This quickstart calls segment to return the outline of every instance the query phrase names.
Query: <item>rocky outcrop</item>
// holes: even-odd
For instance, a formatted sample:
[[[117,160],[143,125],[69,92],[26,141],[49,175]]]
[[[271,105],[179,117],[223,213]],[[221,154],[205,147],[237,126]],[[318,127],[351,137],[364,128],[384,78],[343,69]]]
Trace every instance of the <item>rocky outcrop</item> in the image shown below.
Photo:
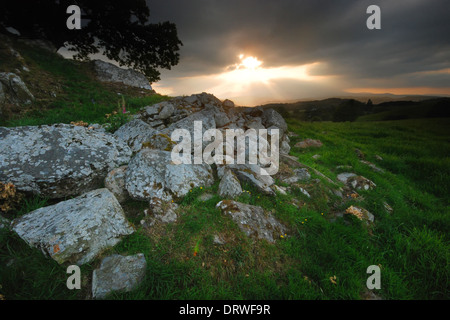
[[[153,90],[151,86],[145,75],[131,69],[123,69],[112,64],[101,60],[94,60],[94,65],[97,76],[100,81],[111,82],[119,82],[129,86],[136,87],[149,90]]]
[[[263,208],[242,203],[230,200],[222,200],[215,206],[218,208],[225,214],[230,215],[233,220],[246,235],[252,237],[259,239],[264,239],[270,242],[273,242],[286,232],[286,228],[269,213],[264,210]]]
[[[113,135],[84,127],[63,124],[47,126],[30,126],[10,128],[0,127],[0,181],[8,181],[13,183],[19,191],[25,191],[51,198],[59,198],[77,195],[100,187],[107,173],[119,165],[128,163],[131,156],[131,150],[126,144],[116,139]]]
[[[131,234],[135,231],[125,218],[123,210],[119,203],[112,193],[106,189],[98,189],[69,200],[60,202],[54,205],[38,209],[14,220],[11,225],[13,230],[29,245],[37,248],[60,264],[66,262],[80,265],[91,261],[104,250],[113,246],[119,242],[122,236]]]
[[[102,299],[106,298],[108,294],[118,291],[127,292],[131,291],[137,287],[142,281],[144,279],[147,265],[144,254],[140,253],[132,256],[125,256],[114,254],[103,259],[99,268],[93,271],[92,284],[92,297],[95,299]]]

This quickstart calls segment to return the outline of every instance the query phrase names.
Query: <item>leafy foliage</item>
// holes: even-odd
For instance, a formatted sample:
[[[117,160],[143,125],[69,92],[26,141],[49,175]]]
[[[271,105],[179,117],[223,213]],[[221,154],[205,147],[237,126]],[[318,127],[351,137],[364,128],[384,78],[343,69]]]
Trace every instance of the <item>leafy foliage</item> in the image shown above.
[[[144,0],[114,1],[99,0],[95,1],[85,0],[35,0],[31,1],[23,0],[16,1],[1,1],[0,6],[0,26],[14,26],[24,37],[41,39],[49,41],[58,49],[66,43],[70,49],[77,52],[75,58],[81,60],[88,60],[88,55],[102,52],[110,59],[117,61],[122,66],[126,66],[145,74],[151,82],[159,80],[159,72],[157,68],[169,69],[178,63],[179,59],[178,52],[182,43],[178,38],[176,24],[165,22],[153,24],[148,23],[150,12]],[[82,11],[82,28],[78,30],[69,30],[66,26],[66,20],[69,16],[65,10],[71,5],[78,5]]]

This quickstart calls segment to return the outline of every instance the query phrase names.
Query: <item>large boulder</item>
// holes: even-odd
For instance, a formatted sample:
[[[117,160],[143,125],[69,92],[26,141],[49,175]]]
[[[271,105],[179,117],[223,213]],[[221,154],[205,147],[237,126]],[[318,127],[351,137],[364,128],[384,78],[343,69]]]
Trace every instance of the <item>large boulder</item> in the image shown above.
[[[13,183],[18,190],[31,192],[50,198],[60,198],[77,195],[101,187],[106,174],[114,168],[127,163],[130,159],[132,152],[125,142],[120,141],[111,134],[83,127],[63,124],[47,126],[29,126],[10,128],[0,127],[0,181],[8,181]]]
[[[263,208],[242,203],[230,200],[222,200],[215,206],[218,208],[225,214],[230,215],[239,227],[247,236],[254,237],[258,239],[264,239],[270,242],[273,242],[286,232],[286,228],[269,213],[264,210]]]
[[[112,193],[106,189],[98,189],[69,200],[63,201],[51,206],[40,208],[14,220],[11,225],[12,229],[29,245],[38,248],[44,253],[59,263],[74,263],[80,265],[91,261],[104,250],[117,244],[123,236],[133,233],[134,229],[125,218],[123,210],[119,203]]]
[[[134,70],[130,69],[123,69],[112,64],[101,60],[94,60],[94,65],[97,76],[100,81],[111,82],[119,82],[129,86],[136,87],[149,90],[153,90],[147,78],[142,74]]]
[[[171,161],[171,152],[153,149],[144,148],[129,162],[126,178],[126,187],[131,197],[138,200],[150,200],[154,198],[169,200],[174,196],[179,197],[185,196],[192,188],[212,185],[214,181],[211,167],[207,164],[176,164]]]
[[[93,271],[92,284],[92,296],[96,299],[104,299],[110,293],[117,291],[129,292],[136,288],[142,281],[145,275],[147,263],[144,254],[140,253],[132,256],[124,256],[116,254],[107,257],[103,259],[99,268]]]

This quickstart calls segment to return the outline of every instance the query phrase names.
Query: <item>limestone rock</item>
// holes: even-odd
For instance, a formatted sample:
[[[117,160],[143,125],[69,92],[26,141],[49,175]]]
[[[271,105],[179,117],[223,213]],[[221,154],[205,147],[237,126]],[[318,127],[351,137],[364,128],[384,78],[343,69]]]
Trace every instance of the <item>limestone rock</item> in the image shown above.
[[[309,174],[308,169],[304,168],[296,168],[292,170],[294,171],[293,172],[292,176],[287,177],[281,180],[284,183],[290,184],[295,183],[301,181],[309,180],[311,177],[310,172]]]
[[[119,82],[129,86],[141,88],[143,89],[152,90],[151,86],[145,75],[131,69],[123,69],[112,64],[101,60],[94,60],[94,65],[97,76],[100,81],[111,82]]]
[[[345,214],[350,214],[355,216],[359,219],[364,221],[367,223],[373,223],[375,218],[373,214],[366,210],[366,209],[353,206],[351,206],[346,210]]]
[[[345,184],[347,184],[347,182],[349,179],[349,178],[357,176],[355,173],[351,173],[346,172],[338,174],[337,179],[339,181]]]
[[[238,179],[233,173],[230,169],[226,169],[218,188],[218,193],[220,197],[227,198],[234,198],[238,196],[242,193],[242,188],[240,183]]]
[[[180,197],[184,196],[193,188],[203,186],[210,186],[213,182],[212,168],[206,164],[193,165],[185,164],[174,164],[171,159],[171,152],[151,149],[143,149],[129,162],[126,178],[126,187],[132,198],[139,200],[149,200],[155,197],[160,198],[166,201],[171,200],[173,196]]]
[[[270,213],[266,212],[263,208],[233,201],[231,200],[222,200],[215,206],[222,211],[222,213],[230,215],[232,219],[236,222],[239,227],[246,235],[260,239],[265,239],[270,242],[274,242],[280,235],[284,235],[286,231],[285,227],[273,217]]]
[[[265,109],[262,116],[263,124],[268,128],[272,126],[274,126],[280,129],[280,138],[286,131],[287,133],[287,125],[284,119],[279,113],[272,109]]]
[[[136,288],[142,281],[144,279],[147,265],[144,254],[140,253],[132,256],[125,256],[114,254],[103,259],[99,268],[93,271],[92,286],[92,296],[96,299],[104,299],[110,292],[119,291],[129,292]]]
[[[125,179],[126,173],[128,166],[122,166],[114,169],[110,172],[109,172],[105,179],[105,187],[113,193],[117,200],[121,203],[125,202],[129,197],[128,193],[125,187]]]
[[[100,187],[108,172],[117,167],[128,162],[131,156],[131,149],[123,142],[118,140],[114,135],[80,126],[59,124],[48,126],[29,126],[9,128],[0,127],[0,181],[11,181],[18,190],[31,192],[50,198],[59,198],[77,195]]]
[[[143,144],[150,141],[152,137],[156,132],[150,125],[139,119],[134,119],[119,128],[114,134],[118,139],[127,143],[133,152],[137,152],[141,149]]]
[[[237,177],[241,183],[247,182],[253,185],[261,192],[270,195],[275,195],[275,194],[271,187],[275,182],[273,178],[269,175],[261,175],[261,169],[258,165],[242,164],[230,164],[228,165],[222,165],[218,166],[218,175],[221,179],[224,174],[227,168],[231,170]]]
[[[24,105],[31,104],[35,99],[33,95],[19,76],[14,73],[0,72],[0,115],[2,112],[2,105],[9,103],[15,105]]]
[[[372,189],[376,187],[376,184],[370,180],[362,176],[355,176],[348,179],[347,184],[348,185],[357,190],[368,190]]]
[[[63,201],[51,206],[38,209],[14,220],[11,225],[12,229],[29,245],[40,249],[44,253],[59,263],[75,263],[79,265],[92,261],[102,251],[113,246],[119,242],[121,237],[133,233],[134,229],[125,218],[123,210],[114,195],[108,189],[98,189],[69,200]]]

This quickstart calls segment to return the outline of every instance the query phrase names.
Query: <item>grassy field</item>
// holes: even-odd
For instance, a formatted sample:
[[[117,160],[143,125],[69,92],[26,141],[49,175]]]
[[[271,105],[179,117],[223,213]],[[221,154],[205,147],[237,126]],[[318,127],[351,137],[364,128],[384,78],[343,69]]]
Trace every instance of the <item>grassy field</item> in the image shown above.
[[[363,299],[365,295],[368,265],[381,266],[381,289],[374,292],[385,299],[449,299],[449,208],[450,162],[449,119],[408,120],[385,122],[371,122],[337,123],[327,122],[303,123],[288,119],[289,129],[300,136],[291,139],[291,145],[305,138],[320,139],[324,145],[318,149],[292,149],[291,154],[298,157],[299,161],[312,167],[334,180],[340,171],[335,168],[339,165],[351,165],[352,171],[371,179],[378,186],[373,190],[360,192],[360,198],[343,201],[329,192],[330,183],[312,172],[313,177],[322,181],[304,185],[311,194],[311,200],[295,189],[289,195],[272,197],[260,194],[249,186],[244,186],[247,191],[238,200],[242,202],[262,206],[290,228],[288,234],[272,245],[263,241],[256,242],[244,235],[230,218],[214,207],[221,198],[215,196],[204,202],[198,198],[203,193],[215,193],[217,186],[195,189],[181,201],[178,220],[174,224],[160,225],[147,229],[140,225],[147,203],[130,201],[123,205],[128,218],[138,230],[102,256],[115,252],[123,254],[144,253],[148,264],[145,280],[134,292],[111,294],[111,299]],[[4,231],[0,234],[0,293],[7,299],[84,299],[89,297],[92,270],[99,266],[100,258],[82,267],[82,290],[69,291],[66,286],[66,267],[44,257],[40,251],[30,248],[13,233]],[[375,223],[369,227],[353,216],[338,216],[351,205],[364,207],[375,215]],[[13,218],[52,203],[48,200],[35,197],[25,199],[21,209],[7,216]],[[360,149],[369,161],[384,169],[385,173],[376,173],[359,161],[354,148]],[[215,234],[226,240],[224,245],[216,245],[213,240]],[[390,214],[384,207],[385,201],[394,209]],[[322,155],[317,161],[311,157],[316,154]],[[294,207],[294,202],[301,203],[300,208]],[[383,160],[376,160],[375,155],[381,156]]]

